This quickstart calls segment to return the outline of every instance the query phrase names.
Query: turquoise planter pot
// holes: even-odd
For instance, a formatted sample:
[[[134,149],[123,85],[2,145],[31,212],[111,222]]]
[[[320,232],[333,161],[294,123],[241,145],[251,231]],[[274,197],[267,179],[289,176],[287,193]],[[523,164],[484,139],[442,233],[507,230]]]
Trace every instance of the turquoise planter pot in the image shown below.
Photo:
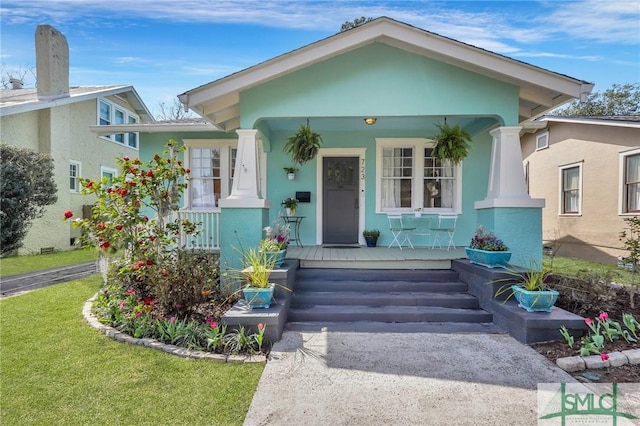
[[[554,290],[532,291],[526,290],[517,285],[513,285],[511,288],[515,297],[518,302],[518,306],[530,312],[551,312],[551,309],[555,304],[559,295],[558,291]]]
[[[270,287],[263,288],[243,287],[243,297],[244,299],[251,309],[256,308],[268,308],[270,307],[273,296],[275,285],[273,283],[268,286]]]
[[[282,266],[285,260],[287,251],[288,250],[285,249],[278,251],[267,251],[265,255],[269,256],[270,260],[273,259],[275,262],[275,268],[278,268]]]
[[[509,251],[487,251],[466,247],[465,249],[467,256],[471,263],[477,264],[489,268],[505,267],[508,263],[512,253]]]

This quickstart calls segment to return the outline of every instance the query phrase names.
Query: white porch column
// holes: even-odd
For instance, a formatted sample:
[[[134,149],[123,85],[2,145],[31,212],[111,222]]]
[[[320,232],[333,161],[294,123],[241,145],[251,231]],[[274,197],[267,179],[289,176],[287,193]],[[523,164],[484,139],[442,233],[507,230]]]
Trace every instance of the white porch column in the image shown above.
[[[524,174],[519,132],[523,128],[519,126],[512,126],[508,127],[499,127],[489,132],[493,138],[492,153],[487,195],[485,199],[475,203],[475,209],[502,207],[544,208],[545,199],[532,199],[527,192]]]
[[[220,207],[270,207],[270,203],[262,197],[260,189],[260,177],[258,145],[258,130],[254,129],[236,129],[238,136],[238,142],[234,175],[231,193],[226,199],[222,199],[218,202]]]

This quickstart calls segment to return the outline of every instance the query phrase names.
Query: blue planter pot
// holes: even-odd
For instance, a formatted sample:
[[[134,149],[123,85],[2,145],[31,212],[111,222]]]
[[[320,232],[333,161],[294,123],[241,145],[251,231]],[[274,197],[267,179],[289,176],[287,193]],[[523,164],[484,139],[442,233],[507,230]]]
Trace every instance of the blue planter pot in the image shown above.
[[[275,261],[275,268],[278,268],[282,266],[285,260],[287,249],[282,249],[284,250],[274,251],[267,251],[266,254],[268,256]]]
[[[268,308],[270,307],[273,296],[275,286],[272,282],[268,287],[264,288],[244,287],[243,290],[243,297],[244,299],[251,309],[256,308]]]
[[[526,290],[517,285],[513,285],[511,288],[515,297],[519,304],[517,305],[530,312],[551,312],[551,309],[555,304],[559,295],[558,291],[554,290],[532,291]]]
[[[510,251],[487,251],[466,247],[465,249],[467,256],[471,263],[477,264],[483,266],[490,268],[505,267],[512,256]]]

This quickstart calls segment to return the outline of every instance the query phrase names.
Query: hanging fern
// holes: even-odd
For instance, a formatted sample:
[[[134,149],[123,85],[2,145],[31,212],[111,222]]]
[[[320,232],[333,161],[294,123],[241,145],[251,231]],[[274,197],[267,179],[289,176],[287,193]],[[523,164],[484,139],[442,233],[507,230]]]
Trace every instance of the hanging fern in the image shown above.
[[[318,133],[313,132],[307,119],[307,125],[301,125],[297,133],[288,139],[283,149],[285,153],[289,154],[294,162],[301,165],[315,158],[322,143],[322,139]]]
[[[459,125],[449,126],[445,120],[444,124],[437,123],[436,127],[441,131],[431,137],[435,142],[432,152],[432,156],[441,160],[449,160],[456,165],[460,164],[463,159],[467,157],[470,146],[471,136],[463,129]]]

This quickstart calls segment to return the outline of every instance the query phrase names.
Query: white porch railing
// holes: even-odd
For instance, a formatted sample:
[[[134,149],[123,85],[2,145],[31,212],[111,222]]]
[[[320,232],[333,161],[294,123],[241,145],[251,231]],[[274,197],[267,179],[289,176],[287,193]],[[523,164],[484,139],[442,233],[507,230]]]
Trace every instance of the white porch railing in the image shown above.
[[[191,249],[208,250],[220,250],[220,211],[214,211],[192,210],[182,209],[176,212],[177,216],[180,220],[187,219],[198,226],[196,228],[203,231],[196,235],[180,235],[180,246]]]

